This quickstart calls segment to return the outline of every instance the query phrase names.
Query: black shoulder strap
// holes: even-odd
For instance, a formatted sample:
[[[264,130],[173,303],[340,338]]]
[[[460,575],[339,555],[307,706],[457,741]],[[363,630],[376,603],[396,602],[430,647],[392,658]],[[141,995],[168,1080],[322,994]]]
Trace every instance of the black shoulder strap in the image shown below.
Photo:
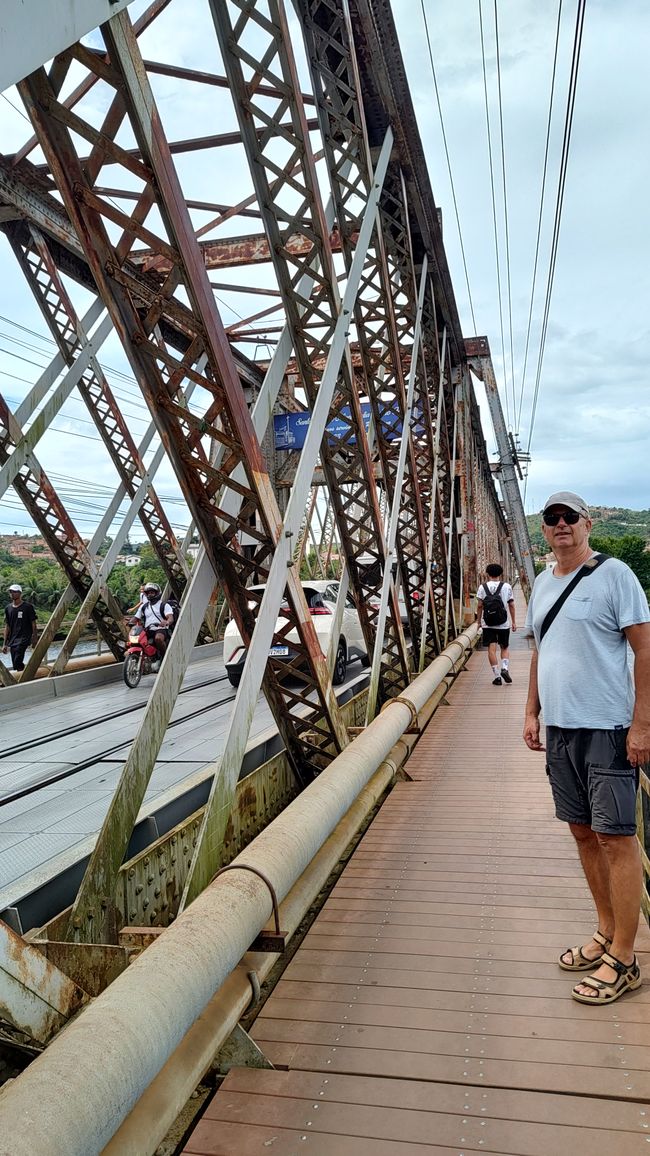
[[[549,610],[542,624],[540,632],[540,644],[565,602],[581,580],[594,572],[609,556],[602,553],[597,553],[585,563]]]
[[[498,583],[497,588],[493,593],[489,589],[489,580],[484,583],[480,584],[484,590],[486,598],[487,597],[499,595],[504,584],[502,581]]]

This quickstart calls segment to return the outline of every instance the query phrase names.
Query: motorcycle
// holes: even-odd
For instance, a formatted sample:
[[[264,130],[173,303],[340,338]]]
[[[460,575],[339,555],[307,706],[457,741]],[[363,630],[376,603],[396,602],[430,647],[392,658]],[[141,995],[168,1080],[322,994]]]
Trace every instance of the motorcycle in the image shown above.
[[[126,685],[133,689],[137,687],[143,675],[157,671],[159,667],[159,658],[157,648],[148,639],[146,631],[140,622],[136,621],[130,625],[123,665],[123,675]]]

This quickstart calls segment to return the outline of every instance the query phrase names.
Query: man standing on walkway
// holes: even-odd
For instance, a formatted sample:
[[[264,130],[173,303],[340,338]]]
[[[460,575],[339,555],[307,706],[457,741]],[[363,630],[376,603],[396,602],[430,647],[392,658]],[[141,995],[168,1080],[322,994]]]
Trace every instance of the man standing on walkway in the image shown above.
[[[34,646],[37,640],[37,626],[36,613],[32,604],[22,600],[22,587],[18,584],[13,584],[8,587],[11,601],[5,608],[5,624],[3,646],[3,653],[11,652],[13,670],[20,672],[24,670],[24,659],[26,650],[29,645]]]
[[[503,581],[503,569],[497,562],[486,566],[487,581],[479,586],[477,593],[477,622],[482,629],[482,641],[488,648],[488,658],[493,674],[493,685],[501,686],[503,682],[512,683],[512,678],[509,671],[509,636],[508,615],[510,618],[512,631],[516,631],[514,594],[511,585]],[[500,651],[500,665],[497,656],[497,646]]]
[[[586,502],[573,492],[558,492],[549,497],[542,512],[543,533],[558,562],[553,571],[547,570],[536,579],[528,609],[526,629],[534,634],[536,650],[532,658],[523,737],[530,750],[541,751],[540,710],[546,727],[547,769],[558,819],[569,823],[596,909],[599,927],[589,943],[565,950],[557,961],[563,970],[593,972],[573,988],[573,997],[582,1002],[603,1005],[642,984],[634,949],[643,881],[637,841],[635,808],[639,766],[650,760],[650,615],[647,599],[635,575],[621,560],[595,555],[588,542],[592,524]],[[628,642],[634,654],[634,685],[628,662]]]

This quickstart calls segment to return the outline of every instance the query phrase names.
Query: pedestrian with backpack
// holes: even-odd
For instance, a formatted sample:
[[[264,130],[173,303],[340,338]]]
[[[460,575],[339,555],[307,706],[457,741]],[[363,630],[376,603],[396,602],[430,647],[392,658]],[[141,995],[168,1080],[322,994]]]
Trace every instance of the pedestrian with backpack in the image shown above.
[[[549,497],[542,512],[542,531],[558,562],[536,578],[528,608],[526,631],[534,635],[536,649],[532,655],[523,739],[532,751],[545,751],[546,769],[558,819],[568,823],[594,903],[597,928],[589,942],[567,948],[559,955],[558,964],[563,971],[589,974],[573,986],[572,997],[580,1002],[602,1007],[642,984],[635,946],[643,887],[643,872],[636,835],[636,808],[639,767],[650,760],[650,609],[638,578],[622,560],[595,553],[588,543],[592,524],[586,502],[574,492],[558,492]],[[540,739],[540,713],[545,723],[545,746]],[[634,656],[634,680],[630,669],[628,645]],[[538,992],[533,981],[530,992]]]
[[[509,669],[509,639],[510,629],[516,632],[515,606],[512,586],[503,580],[503,569],[498,563],[491,563],[486,568],[487,579],[477,590],[477,622],[482,629],[482,639],[484,644],[488,646],[488,659],[493,675],[493,685],[512,684],[512,679]],[[500,664],[497,655],[497,647],[500,652]]]

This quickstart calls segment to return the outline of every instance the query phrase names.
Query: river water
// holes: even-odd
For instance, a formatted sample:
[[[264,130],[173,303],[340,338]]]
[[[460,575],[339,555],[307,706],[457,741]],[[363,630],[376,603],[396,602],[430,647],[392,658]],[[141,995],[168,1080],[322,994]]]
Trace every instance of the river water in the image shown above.
[[[79,657],[89,655],[96,655],[98,650],[97,640],[80,640],[74,651],[74,657]],[[48,649],[46,661],[49,663],[55,659],[59,653],[63,644],[63,641],[57,641]],[[11,667],[11,658],[10,654],[4,654],[0,653],[0,660],[7,666]],[[102,653],[106,653],[107,649],[106,644],[102,642]],[[27,651],[26,660],[29,658],[31,651]]]

